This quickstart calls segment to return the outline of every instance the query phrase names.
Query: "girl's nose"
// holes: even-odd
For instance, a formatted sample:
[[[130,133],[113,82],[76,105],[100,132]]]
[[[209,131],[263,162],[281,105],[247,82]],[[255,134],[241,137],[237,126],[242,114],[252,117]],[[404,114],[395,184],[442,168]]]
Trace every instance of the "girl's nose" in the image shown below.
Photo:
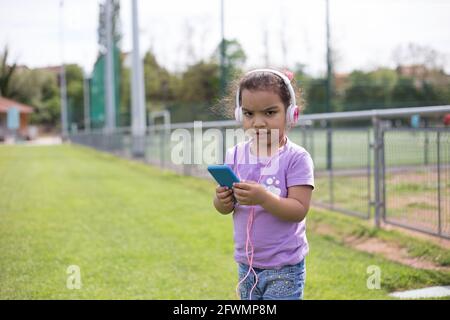
[[[263,118],[255,116],[257,117],[254,118],[253,127],[258,128],[262,128],[266,127],[266,124]]]

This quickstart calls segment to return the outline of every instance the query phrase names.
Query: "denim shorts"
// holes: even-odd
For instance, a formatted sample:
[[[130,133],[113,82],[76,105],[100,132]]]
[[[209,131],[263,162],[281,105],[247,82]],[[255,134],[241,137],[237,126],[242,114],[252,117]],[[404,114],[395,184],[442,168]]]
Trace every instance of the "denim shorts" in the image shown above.
[[[251,270],[248,276],[239,286],[239,295],[242,300],[299,300],[303,299],[303,291],[305,283],[306,275],[305,260],[303,260],[295,265],[289,265],[285,266],[280,269],[262,269],[253,267],[258,277],[257,286],[252,290],[250,298],[250,292],[255,283],[255,274]],[[246,275],[249,269],[249,266],[240,262],[238,266],[239,280],[240,282]]]

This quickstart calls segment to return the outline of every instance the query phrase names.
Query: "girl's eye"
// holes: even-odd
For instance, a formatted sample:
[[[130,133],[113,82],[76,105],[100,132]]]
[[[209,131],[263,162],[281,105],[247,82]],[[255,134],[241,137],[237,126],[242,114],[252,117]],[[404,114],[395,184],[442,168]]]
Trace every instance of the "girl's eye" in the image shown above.
[[[265,113],[267,114],[265,115],[271,116],[275,114],[277,112],[275,111],[269,111]]]
[[[245,111],[243,112],[244,116],[248,117],[252,116],[252,113],[250,112]]]

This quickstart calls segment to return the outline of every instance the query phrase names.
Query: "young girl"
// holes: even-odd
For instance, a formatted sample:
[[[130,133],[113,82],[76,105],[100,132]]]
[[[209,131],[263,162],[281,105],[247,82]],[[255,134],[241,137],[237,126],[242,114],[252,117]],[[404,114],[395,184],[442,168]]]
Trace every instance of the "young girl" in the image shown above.
[[[231,189],[217,186],[213,205],[222,215],[233,212],[235,249],[234,258],[238,264],[239,278],[237,289],[241,299],[302,299],[305,280],[305,257],[309,251],[305,231],[305,218],[309,208],[312,192],[314,188],[313,163],[309,153],[303,148],[290,141],[286,134],[288,129],[297,122],[299,110],[296,104],[295,92],[288,77],[283,73],[270,69],[259,69],[248,72],[240,81],[236,90],[234,110],[236,120],[242,123],[244,131],[251,130],[253,134],[252,139],[238,144],[227,151],[225,161],[241,180]]]

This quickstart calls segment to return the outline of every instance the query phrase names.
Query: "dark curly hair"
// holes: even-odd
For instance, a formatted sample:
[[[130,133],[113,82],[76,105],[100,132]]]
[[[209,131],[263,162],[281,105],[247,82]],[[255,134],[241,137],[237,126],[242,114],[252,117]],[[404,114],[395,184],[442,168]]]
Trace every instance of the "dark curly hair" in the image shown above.
[[[244,89],[251,91],[271,91],[278,94],[286,109],[290,106],[290,93],[288,88],[281,77],[269,71],[262,71],[241,75],[243,74],[237,74],[234,80],[228,85],[227,94],[212,108],[214,112],[228,118],[234,119],[235,102],[237,89],[239,88],[241,93]],[[296,101],[300,111],[304,109],[303,95],[301,94],[301,90],[296,87],[295,80],[290,80],[296,96]],[[277,70],[282,73],[284,72]]]

